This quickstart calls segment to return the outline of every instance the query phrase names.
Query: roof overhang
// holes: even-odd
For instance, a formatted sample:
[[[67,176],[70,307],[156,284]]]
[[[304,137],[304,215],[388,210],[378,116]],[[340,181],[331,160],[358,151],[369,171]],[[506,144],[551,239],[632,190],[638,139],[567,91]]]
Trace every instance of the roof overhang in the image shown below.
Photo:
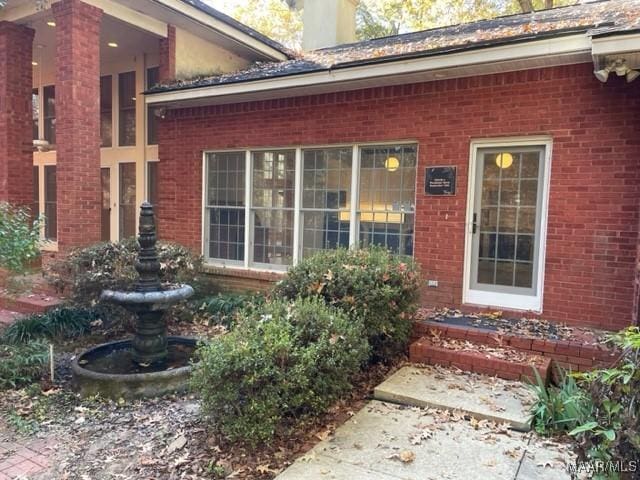
[[[263,100],[360,89],[376,86],[386,86],[481,75],[537,68],[590,62],[592,58],[592,39],[584,33],[579,33],[538,40],[532,40],[460,51],[454,53],[446,52],[411,59],[401,58],[362,65],[354,65],[301,74],[294,74],[281,77],[158,92],[145,95],[147,105],[170,108],[237,103],[256,100]]]

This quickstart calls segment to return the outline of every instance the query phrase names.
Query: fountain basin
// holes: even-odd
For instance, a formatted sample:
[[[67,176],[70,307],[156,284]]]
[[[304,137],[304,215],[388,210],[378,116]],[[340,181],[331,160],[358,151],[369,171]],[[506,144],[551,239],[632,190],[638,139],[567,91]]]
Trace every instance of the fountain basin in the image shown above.
[[[167,310],[172,305],[193,295],[194,291],[192,287],[188,285],[175,285],[162,290],[146,292],[128,291],[118,291],[106,290],[102,292],[101,297],[102,301],[118,304],[132,311],[136,311],[139,309],[147,309],[151,311]]]
[[[147,368],[142,367],[133,361],[133,346],[131,340],[123,340],[102,344],[85,351],[73,361],[72,365],[75,387],[82,397],[99,395],[104,398],[118,399],[120,398],[129,399],[160,396],[168,393],[185,391],[188,387],[191,368],[190,360],[197,346],[197,340],[193,338],[171,336],[167,337],[169,357],[164,365],[152,365]]]

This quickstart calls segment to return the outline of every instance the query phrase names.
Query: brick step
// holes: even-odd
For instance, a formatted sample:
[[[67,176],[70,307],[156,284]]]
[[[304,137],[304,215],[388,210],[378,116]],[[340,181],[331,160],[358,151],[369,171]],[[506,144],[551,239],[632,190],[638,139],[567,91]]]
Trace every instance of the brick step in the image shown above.
[[[57,297],[41,294],[32,294],[20,296],[12,296],[5,294],[0,296],[0,309],[7,310],[24,314],[28,314],[43,313],[62,304],[63,300]]]
[[[440,337],[435,335],[427,335],[411,344],[409,359],[413,363],[454,367],[465,371],[494,376],[508,380],[519,380],[531,383],[537,383],[533,369],[537,370],[544,382],[548,382],[551,371],[551,359],[531,352],[522,351],[511,348],[492,346],[467,340],[460,340]]]
[[[607,368],[617,357],[617,352],[591,338],[580,338],[564,340],[526,336],[470,326],[451,325],[444,322],[422,320],[414,323],[413,338],[417,340],[425,336],[431,336],[435,335],[443,338],[466,341],[496,347],[503,347],[530,353],[550,359],[563,368],[574,371],[587,371],[597,368]]]

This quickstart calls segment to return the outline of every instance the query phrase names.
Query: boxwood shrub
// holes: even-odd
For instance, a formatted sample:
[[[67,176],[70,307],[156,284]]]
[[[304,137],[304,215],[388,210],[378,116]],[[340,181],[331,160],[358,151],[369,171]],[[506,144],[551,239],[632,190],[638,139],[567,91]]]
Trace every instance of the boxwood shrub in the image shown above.
[[[191,385],[201,394],[204,412],[209,414],[216,429],[233,441],[242,441],[253,445],[270,440],[277,433],[286,431],[292,420],[322,412],[351,387],[350,380],[368,358],[368,345],[359,322],[349,319],[344,312],[330,307],[317,297],[290,301],[277,300],[266,304],[252,312],[247,311],[233,331],[199,348]]]
[[[410,257],[398,256],[381,247],[373,247],[365,249],[351,250],[342,249],[322,251],[300,262],[297,266],[290,268],[285,279],[278,283],[274,290],[274,296],[292,299],[299,297],[320,297],[329,305],[337,307],[346,312],[353,321],[362,321],[372,350],[372,360],[386,360],[406,350],[411,328],[411,317],[415,310],[419,296],[420,278],[418,267]]]

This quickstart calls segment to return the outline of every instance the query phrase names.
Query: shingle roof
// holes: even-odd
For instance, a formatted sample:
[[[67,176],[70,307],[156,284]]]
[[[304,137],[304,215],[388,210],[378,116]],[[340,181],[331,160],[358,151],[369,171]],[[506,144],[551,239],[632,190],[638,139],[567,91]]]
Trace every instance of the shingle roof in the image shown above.
[[[184,3],[190,5],[195,8],[218,20],[223,22],[244,33],[290,57],[292,52],[280,43],[266,36],[229,16],[215,9],[199,0],[180,0]]]
[[[640,30],[640,0],[603,0],[594,2],[497,18],[375,39],[302,53],[295,59],[279,62],[260,63],[241,71],[210,77],[193,79],[155,87],[149,93],[211,86],[324,71],[358,65],[383,62],[401,58],[421,57],[514,42],[518,42],[574,33],[590,33],[605,34],[614,32]],[[182,0],[190,2],[199,0]]]

